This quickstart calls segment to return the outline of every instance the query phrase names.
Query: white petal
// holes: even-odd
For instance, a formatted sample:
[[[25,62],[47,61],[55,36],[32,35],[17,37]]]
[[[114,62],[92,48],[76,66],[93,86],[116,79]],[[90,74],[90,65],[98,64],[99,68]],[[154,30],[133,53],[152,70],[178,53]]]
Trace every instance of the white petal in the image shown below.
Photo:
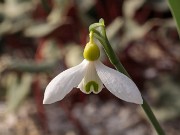
[[[99,76],[101,80],[108,90],[112,93],[119,98],[128,102],[132,102],[138,104],[142,104],[143,102],[141,95],[138,88],[137,87],[133,81],[129,78],[123,74],[102,64],[100,61],[96,61],[96,65],[95,63],[97,73]]]
[[[78,86],[78,85],[81,81],[83,79],[87,63],[87,62],[85,59],[83,62],[76,66],[71,68],[64,71],[58,75],[50,82],[46,88],[44,96],[43,104],[49,104],[55,102],[64,98],[73,88],[74,87]]]
[[[90,62],[89,60],[87,67],[86,65],[86,70],[85,75],[83,79],[79,85],[78,84],[78,89],[79,87],[81,91],[86,94],[90,94],[92,91],[94,94],[98,94],[101,91],[103,87],[103,83],[102,82],[97,74],[95,67],[94,62]],[[97,86],[96,89],[97,88],[96,90],[94,84],[95,85]]]

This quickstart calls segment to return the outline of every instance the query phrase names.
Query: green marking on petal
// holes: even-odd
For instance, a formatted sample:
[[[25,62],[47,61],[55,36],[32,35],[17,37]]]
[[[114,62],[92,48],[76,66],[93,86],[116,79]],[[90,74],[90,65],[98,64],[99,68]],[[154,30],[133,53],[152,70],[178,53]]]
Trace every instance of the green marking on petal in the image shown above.
[[[90,93],[89,92],[91,91],[91,87],[93,87],[93,90],[96,92],[98,92],[98,88],[99,88],[98,84],[94,81],[91,81],[87,83],[85,87],[86,92]]]

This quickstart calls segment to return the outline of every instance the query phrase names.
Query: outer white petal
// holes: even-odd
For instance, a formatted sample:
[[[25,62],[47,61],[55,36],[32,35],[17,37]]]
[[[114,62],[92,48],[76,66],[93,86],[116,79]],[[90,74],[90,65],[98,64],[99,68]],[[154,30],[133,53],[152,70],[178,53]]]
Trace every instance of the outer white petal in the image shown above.
[[[117,71],[106,66],[99,61],[96,61],[96,65],[95,63],[97,73],[99,76],[101,80],[108,90],[112,93],[119,98],[128,102],[132,102],[138,104],[142,104],[143,102],[141,95],[138,88],[137,87],[133,81],[129,78],[123,74]]]
[[[46,88],[44,96],[43,104],[50,104],[59,100],[63,99],[73,88],[73,87],[77,87],[79,83],[80,83],[84,76],[87,63],[87,62],[85,59],[83,62],[76,66],[71,68],[64,71],[58,75],[50,82]]]

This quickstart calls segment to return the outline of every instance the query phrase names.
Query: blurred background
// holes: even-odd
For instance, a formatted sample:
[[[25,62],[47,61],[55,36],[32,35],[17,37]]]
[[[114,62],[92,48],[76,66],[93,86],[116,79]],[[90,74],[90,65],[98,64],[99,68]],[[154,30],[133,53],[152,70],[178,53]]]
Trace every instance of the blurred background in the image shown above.
[[[85,95],[76,88],[61,101],[48,105],[43,105],[42,102],[45,88],[52,78],[64,70],[80,63],[83,59],[82,55],[84,47],[88,40],[88,28],[91,23],[98,22],[99,18],[104,18],[107,30],[107,34],[111,44],[119,58],[139,88],[142,94],[151,106],[155,114],[168,135],[178,135],[180,131],[180,42],[175,23],[173,19],[166,0],[0,0],[0,135],[157,135],[148,121],[145,114],[140,106],[122,101],[114,96],[104,88],[100,94],[96,95],[93,94]],[[108,66],[113,68],[102,49],[101,60]]]

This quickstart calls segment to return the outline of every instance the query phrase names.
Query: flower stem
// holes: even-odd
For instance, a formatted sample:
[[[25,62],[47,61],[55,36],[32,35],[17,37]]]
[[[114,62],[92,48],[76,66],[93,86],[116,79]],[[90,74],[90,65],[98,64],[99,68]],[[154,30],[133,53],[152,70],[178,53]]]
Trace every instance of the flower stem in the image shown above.
[[[106,33],[103,19],[100,19],[99,26],[97,23],[93,24],[89,27],[89,31],[93,31],[94,35],[94,37],[96,37],[103,46],[106,53],[110,61],[119,72],[121,72],[130,78],[131,78],[130,76],[119,60],[117,56],[113,50],[106,35]],[[152,111],[150,107],[144,98],[143,99],[143,104],[141,106],[149,119],[151,123],[155,129],[158,134],[159,135],[165,135],[165,133],[161,127],[158,121]],[[100,27],[100,32],[95,28]]]
[[[51,9],[47,0],[41,0],[42,5],[46,12],[49,13],[50,13]]]
[[[90,41],[90,43],[94,43],[93,35],[93,31],[91,31],[89,35]]]

